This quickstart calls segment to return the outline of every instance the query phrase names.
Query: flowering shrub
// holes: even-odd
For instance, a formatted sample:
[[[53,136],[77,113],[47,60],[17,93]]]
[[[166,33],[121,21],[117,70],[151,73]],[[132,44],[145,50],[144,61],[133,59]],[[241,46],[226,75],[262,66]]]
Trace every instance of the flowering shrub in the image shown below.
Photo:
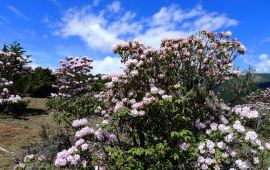
[[[91,62],[92,64],[92,60],[91,60],[86,57],[78,58],[80,57],[68,57],[67,56],[66,61],[60,61],[61,66],[55,72],[55,74],[57,78],[57,84],[53,86],[58,89],[58,94],[52,94],[53,97],[60,96],[58,97],[65,98],[69,98],[77,95],[82,94],[85,92],[87,84],[89,81],[91,77],[91,76],[90,72],[92,68]]]
[[[78,139],[73,146],[58,153],[54,162],[55,166],[74,169],[93,168],[101,170],[108,169],[229,169],[263,169],[263,162],[266,152],[270,145],[261,139],[257,133],[245,125],[250,120],[255,119],[259,116],[258,112],[247,107],[237,107],[231,108],[220,102],[213,89],[228,79],[237,76],[237,72],[233,67],[232,63],[236,56],[245,53],[245,49],[243,45],[230,37],[232,33],[212,33],[205,30],[195,35],[185,38],[166,39],[161,42],[160,50],[156,50],[150,47],[146,47],[138,41],[129,41],[121,43],[114,47],[114,52],[120,55],[124,64],[124,73],[120,75],[105,76],[102,78],[110,80],[106,85],[106,90],[95,96],[103,104],[99,111],[104,118],[95,128],[91,128],[87,119],[76,119],[72,124],[76,131],[74,137]]]
[[[2,48],[3,53],[10,54],[8,55],[2,56],[0,60],[6,65],[5,70],[1,70],[2,73],[5,78],[10,81],[13,81],[13,84],[10,90],[15,93],[19,94],[23,93],[24,88],[27,84],[25,78],[26,75],[30,73],[31,68],[28,64],[32,61],[29,60],[30,55],[25,55],[26,52],[21,45],[21,44],[15,41],[16,42],[10,43],[12,44],[6,45],[4,43],[3,50]]]
[[[87,126],[88,124],[88,120],[86,119],[78,119],[78,120],[73,121],[72,126],[77,129],[75,136],[77,140],[74,145],[70,148],[66,150],[64,150],[58,153],[55,162],[55,166],[60,167],[66,166],[72,168],[77,168],[81,167],[85,168],[89,166],[91,167],[91,163],[92,158],[97,157],[102,157],[102,153],[95,149],[102,147],[104,143],[111,144],[116,140],[116,136],[115,134],[106,132],[99,128],[96,130]]]
[[[15,79],[19,76],[23,74],[27,69],[26,65],[27,61],[27,59],[22,56],[15,54],[17,53],[11,52],[5,52],[1,51],[0,54],[0,102],[0,106],[4,107],[2,106],[12,103],[18,103],[21,99],[21,97],[10,92],[9,88],[12,88],[14,78]]]
[[[264,138],[269,139],[270,137],[269,133],[270,113],[270,88],[263,90],[258,90],[252,93],[244,98],[244,104],[242,104],[242,106],[246,106],[257,110],[261,113],[257,119],[249,123],[251,127],[252,127],[261,134]]]
[[[14,170],[21,170],[26,168],[27,166],[30,169],[38,169],[36,168],[40,169],[48,167],[45,162],[44,163],[45,157],[43,155],[37,156],[39,155],[29,154],[24,157],[23,161],[22,161],[15,165]],[[35,162],[34,163],[34,164],[31,163]]]
[[[91,93],[86,93],[86,94],[71,98],[63,98],[55,97],[48,100],[47,101],[47,106],[52,110],[54,118],[57,123],[64,123],[70,126],[70,123],[75,119],[77,119],[85,117],[89,118],[94,116],[98,108],[96,100]]]
[[[193,168],[204,169],[255,168],[264,154],[263,148],[268,145],[263,145],[256,132],[245,128],[245,118],[250,119],[258,117],[258,112],[251,111],[247,108],[239,109],[231,109],[221,104],[216,96],[212,91],[214,87],[236,75],[232,65],[232,62],[238,54],[244,54],[245,47],[234,39],[230,39],[230,33],[217,34],[204,31],[195,36],[191,36],[185,39],[173,39],[163,40],[159,51],[146,47],[137,41],[124,42],[115,47],[114,51],[122,57],[125,66],[123,75],[115,75],[111,77],[111,82],[107,83],[107,92],[100,98],[110,103],[106,113],[112,115],[111,126],[115,133],[119,133],[126,136],[117,138],[118,144],[106,147],[104,155],[108,154],[106,167],[118,169],[124,168],[137,169],[170,169]]]

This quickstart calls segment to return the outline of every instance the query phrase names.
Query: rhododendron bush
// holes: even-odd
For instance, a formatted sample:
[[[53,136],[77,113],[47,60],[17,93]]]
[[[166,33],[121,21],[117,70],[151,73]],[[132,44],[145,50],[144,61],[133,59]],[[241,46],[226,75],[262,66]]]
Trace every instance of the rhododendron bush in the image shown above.
[[[263,90],[257,90],[257,91],[252,93],[244,98],[244,104],[241,105],[243,106],[250,107],[250,108],[258,110],[260,113],[260,114],[259,118],[254,121],[253,121],[249,124],[255,129],[264,137],[268,139],[270,138],[269,132],[270,114],[270,88]]]
[[[76,141],[73,146],[57,153],[54,165],[59,168],[84,169],[146,169],[263,169],[265,156],[270,148],[270,144],[260,138],[258,134],[246,124],[250,121],[258,118],[260,114],[255,110],[245,107],[237,106],[232,108],[222,103],[218,95],[214,93],[214,88],[230,78],[237,76],[237,71],[232,64],[237,55],[245,53],[245,47],[235,39],[230,38],[231,33],[212,33],[204,30],[195,35],[184,38],[164,39],[158,51],[137,41],[126,41],[114,46],[114,52],[122,57],[122,62],[124,63],[123,74],[104,76],[103,79],[109,79],[105,90],[95,96],[102,106],[97,111],[103,116],[103,120],[95,125],[92,120],[82,119],[75,120],[72,124]]]
[[[86,57],[82,57],[82,58],[78,57],[74,57],[70,56],[72,57],[67,57],[65,61],[60,61],[61,67],[56,70],[54,74],[56,75],[57,79],[57,84],[53,86],[58,89],[58,94],[52,94],[53,97],[58,96],[62,98],[69,98],[76,95],[83,94],[86,90],[87,83],[88,83],[91,77],[90,70],[91,72],[92,66],[92,60]]]
[[[54,74],[56,75],[57,79],[57,84],[53,86],[58,89],[58,94],[52,94],[52,99],[48,100],[47,105],[54,110],[54,116],[55,120],[59,123],[63,122],[69,125],[73,120],[77,118],[88,117],[92,116],[95,111],[96,107],[96,99],[93,97],[96,89],[92,89],[92,85],[96,85],[95,84],[99,78],[98,76],[94,76],[91,74],[92,64],[92,60],[86,57],[67,57],[65,61],[60,61],[61,66],[56,70]]]
[[[13,52],[5,52],[1,51],[0,54],[0,93],[1,91],[0,98],[0,105],[4,105],[12,103],[16,103],[21,100],[21,97],[15,94],[12,94],[12,86],[15,80],[19,77],[23,75],[28,69],[28,67],[26,67],[27,62],[28,64],[27,58],[17,54]]]

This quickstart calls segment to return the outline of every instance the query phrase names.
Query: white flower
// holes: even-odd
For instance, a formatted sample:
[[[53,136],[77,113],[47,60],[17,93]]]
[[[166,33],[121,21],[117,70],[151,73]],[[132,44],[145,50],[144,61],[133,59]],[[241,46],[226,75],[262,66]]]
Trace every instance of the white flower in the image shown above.
[[[228,133],[230,129],[229,127],[224,125],[225,124],[220,124],[219,126],[218,124],[218,129],[223,132],[226,133]]]
[[[236,152],[235,151],[231,151],[230,154],[231,157],[235,157],[236,156]]]
[[[209,167],[205,164],[204,163],[201,167],[202,170],[207,170],[208,168]]]
[[[81,147],[82,151],[83,151],[87,150],[89,145],[85,143],[81,145]]]
[[[138,75],[138,71],[136,70],[134,70],[129,73],[133,76],[137,76]]]
[[[205,162],[205,159],[201,156],[200,156],[197,161],[200,165],[201,164]]]
[[[205,146],[205,143],[200,143],[198,147],[199,150],[203,150]]]
[[[85,140],[84,139],[80,139],[75,142],[75,146],[77,147],[85,143]]]
[[[181,149],[186,151],[189,147],[189,144],[185,143],[184,143],[182,144],[181,145]]]
[[[162,99],[167,100],[171,100],[172,98],[172,96],[170,95],[162,95]]]
[[[215,161],[214,160],[210,158],[206,158],[205,161],[206,164],[210,165],[214,163]]]
[[[159,92],[159,89],[158,88],[154,86],[155,87],[151,87],[150,92],[151,90],[151,93],[155,94]]]
[[[206,143],[207,148],[212,149],[215,147],[215,143],[210,140],[207,140]]]
[[[217,129],[218,124],[213,122],[213,123],[210,124],[211,129],[214,131],[218,130]]]
[[[258,157],[254,157],[253,160],[255,164],[258,164],[259,162],[259,158]]]
[[[252,111],[249,113],[249,117],[247,118],[258,118],[259,114],[257,111]]]
[[[206,134],[210,135],[212,132],[212,130],[208,129],[206,130]]]
[[[78,119],[73,121],[72,125],[73,127],[77,127],[84,126],[88,124],[88,120],[85,118],[81,119]]]
[[[236,120],[233,125],[233,128],[237,130],[237,131],[241,133],[245,131],[245,128],[244,127],[239,120]]]
[[[248,162],[247,161],[243,161],[239,159],[235,161],[235,163],[238,167],[239,169],[244,170],[248,169],[250,167]]]
[[[238,112],[239,112],[241,117],[250,118],[248,119],[258,118],[259,114],[257,111],[251,111],[249,107],[246,106],[244,107],[240,110],[239,108],[234,110]]]
[[[228,142],[232,142],[234,139],[234,135],[235,134],[232,133],[228,134],[225,138],[225,140],[228,144]]]
[[[105,120],[102,121],[102,124],[108,124],[109,122],[109,121],[105,119]]]
[[[201,119],[197,119],[195,122],[195,127],[197,127],[199,129],[205,128],[206,125],[199,120]]]
[[[252,131],[249,131],[246,133],[245,140],[256,141],[254,140],[258,137],[257,136],[256,132]]]
[[[227,158],[229,155],[225,152],[226,153],[222,153],[222,157]]]
[[[223,123],[223,124],[227,125],[229,122],[225,116],[224,115],[220,115],[219,117],[220,119]]]
[[[225,144],[224,142],[219,142],[218,141],[217,146],[219,149],[224,149],[226,145]]]

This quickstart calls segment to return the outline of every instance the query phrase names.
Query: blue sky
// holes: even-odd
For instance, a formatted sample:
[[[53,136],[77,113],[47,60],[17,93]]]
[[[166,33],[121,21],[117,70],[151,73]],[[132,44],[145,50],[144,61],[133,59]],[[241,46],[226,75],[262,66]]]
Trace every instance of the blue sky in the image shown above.
[[[58,67],[58,61],[69,55],[78,56],[88,56],[94,59],[94,73],[105,73],[120,72],[120,58],[111,53],[111,46],[119,41],[129,39],[138,39],[157,48],[160,40],[165,37],[186,36],[202,29],[207,29],[211,31],[232,31],[234,36],[245,45],[248,51],[246,55],[240,57],[236,60],[235,64],[243,69],[250,65],[256,68],[258,72],[270,72],[270,15],[269,11],[270,7],[270,0],[253,1],[239,0],[221,0],[217,1],[209,0],[130,0],[126,1],[92,0],[13,0],[2,0],[0,8],[0,44],[6,43],[10,43],[16,40],[20,42],[30,55],[32,55],[33,66],[40,66],[54,68]]]

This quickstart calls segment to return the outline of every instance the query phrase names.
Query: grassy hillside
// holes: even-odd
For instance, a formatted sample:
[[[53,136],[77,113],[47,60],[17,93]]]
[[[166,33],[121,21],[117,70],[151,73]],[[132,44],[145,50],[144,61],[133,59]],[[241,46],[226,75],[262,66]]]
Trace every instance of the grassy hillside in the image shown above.
[[[258,85],[257,83],[258,88],[264,88],[262,89],[270,87],[270,73],[262,73],[260,74],[256,74],[257,78],[257,79]]]
[[[52,127],[57,126],[54,122],[52,117],[46,112],[46,108],[44,99],[40,98],[28,98],[30,101],[29,105],[27,109],[27,115],[23,117],[18,118],[14,118],[9,116],[5,116],[0,114],[0,169],[3,170],[7,169],[12,169],[14,161],[13,160],[13,156],[20,148],[28,143],[38,142],[41,139],[39,134],[41,130],[41,126],[47,124]],[[8,153],[4,151],[8,151]]]
[[[259,73],[261,74],[256,73],[255,76],[256,87],[252,90],[255,91],[257,89],[263,89],[270,88],[270,73]],[[216,89],[221,95],[221,97],[225,102],[225,103],[229,102],[229,101],[231,98],[232,97],[229,91],[229,88],[227,88],[228,86],[228,82],[225,83]]]

